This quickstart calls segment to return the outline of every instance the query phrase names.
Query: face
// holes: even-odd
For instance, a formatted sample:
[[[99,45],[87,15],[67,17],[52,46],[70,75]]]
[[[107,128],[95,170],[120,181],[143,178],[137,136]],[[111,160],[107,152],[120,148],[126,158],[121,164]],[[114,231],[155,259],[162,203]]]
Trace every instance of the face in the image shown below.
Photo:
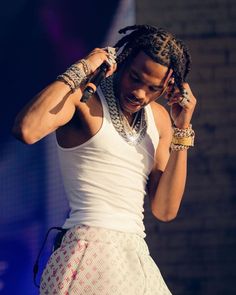
[[[121,108],[125,112],[132,113],[136,112],[146,105],[155,100],[161,95],[167,84],[171,73],[168,71],[168,67],[159,64],[154,61],[147,55],[143,52],[140,52],[132,61],[131,63],[124,68],[120,79],[119,90],[119,100]]]

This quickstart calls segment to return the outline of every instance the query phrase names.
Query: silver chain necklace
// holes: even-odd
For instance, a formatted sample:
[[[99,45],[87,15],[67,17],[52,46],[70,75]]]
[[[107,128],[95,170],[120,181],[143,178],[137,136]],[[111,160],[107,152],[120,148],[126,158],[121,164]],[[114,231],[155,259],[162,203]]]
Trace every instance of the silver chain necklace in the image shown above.
[[[144,137],[146,133],[147,127],[147,121],[146,110],[143,108],[136,113],[131,126],[123,113],[121,109],[118,101],[115,97],[114,93],[113,76],[109,76],[109,77],[103,80],[100,85],[103,93],[107,102],[112,123],[116,130],[125,141],[131,145],[136,145],[141,142]]]

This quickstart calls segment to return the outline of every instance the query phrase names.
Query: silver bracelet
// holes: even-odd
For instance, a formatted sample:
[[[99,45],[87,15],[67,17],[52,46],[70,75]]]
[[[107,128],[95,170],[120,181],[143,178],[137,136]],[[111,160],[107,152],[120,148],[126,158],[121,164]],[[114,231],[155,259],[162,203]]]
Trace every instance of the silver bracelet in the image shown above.
[[[193,128],[192,130],[192,125],[190,124],[188,128],[183,129],[175,127],[173,127],[173,136],[178,138],[185,137],[191,137],[195,135],[194,132]]]
[[[62,74],[57,77],[57,80],[64,82],[65,84],[69,86],[72,92],[74,92],[80,87],[82,83],[86,81],[88,73],[90,70],[88,65],[86,61],[84,60],[82,61],[80,61],[72,65]],[[82,66],[81,68],[78,66],[79,62]]]
[[[188,150],[190,146],[183,145],[171,143],[170,149],[172,150],[170,151],[179,151]]]
[[[81,63],[83,67],[84,71],[87,77],[90,73],[91,74],[92,71],[90,66],[86,60],[84,59],[82,59],[77,62],[80,63]]]

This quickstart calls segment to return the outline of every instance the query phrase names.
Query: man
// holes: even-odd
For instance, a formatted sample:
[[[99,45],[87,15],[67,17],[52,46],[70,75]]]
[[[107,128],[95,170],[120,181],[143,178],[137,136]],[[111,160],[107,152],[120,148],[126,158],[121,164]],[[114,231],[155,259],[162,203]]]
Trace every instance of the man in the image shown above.
[[[187,149],[193,145],[194,134],[190,123],[196,102],[189,86],[185,81],[190,65],[190,57],[186,46],[165,30],[146,25],[126,27],[121,32],[133,31],[121,39],[115,46],[121,52],[114,61],[114,53],[111,48],[94,50],[84,59],[73,65],[54,82],[36,96],[17,117],[14,129],[15,136],[29,144],[34,143],[50,133],[56,131],[58,151],[65,188],[71,209],[70,215],[63,226],[65,233],[61,245],[52,255],[43,274],[40,288],[41,294],[151,294],[171,294],[154,262],[151,258],[144,240],[143,211],[143,201],[147,189],[152,212],[157,219],[164,221],[169,221],[175,218],[179,208],[184,190],[186,178]],[[111,65],[106,77],[97,90],[86,103],[80,101],[88,78],[92,76],[104,61]],[[173,132],[169,113],[155,101],[165,92],[171,109],[171,115],[174,125]]]

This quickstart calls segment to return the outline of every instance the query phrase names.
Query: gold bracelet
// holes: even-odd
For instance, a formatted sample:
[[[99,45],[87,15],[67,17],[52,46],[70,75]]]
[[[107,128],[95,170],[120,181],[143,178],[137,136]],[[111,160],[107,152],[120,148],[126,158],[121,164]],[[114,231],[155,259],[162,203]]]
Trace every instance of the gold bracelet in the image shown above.
[[[194,144],[195,133],[193,129],[191,123],[190,126],[188,128],[184,129],[173,127],[173,136],[170,148],[171,148],[172,151],[177,151],[190,149],[188,148],[195,145]]]
[[[188,137],[173,137],[172,139],[172,143],[175,144],[187,146],[194,146],[194,137],[192,136]]]

